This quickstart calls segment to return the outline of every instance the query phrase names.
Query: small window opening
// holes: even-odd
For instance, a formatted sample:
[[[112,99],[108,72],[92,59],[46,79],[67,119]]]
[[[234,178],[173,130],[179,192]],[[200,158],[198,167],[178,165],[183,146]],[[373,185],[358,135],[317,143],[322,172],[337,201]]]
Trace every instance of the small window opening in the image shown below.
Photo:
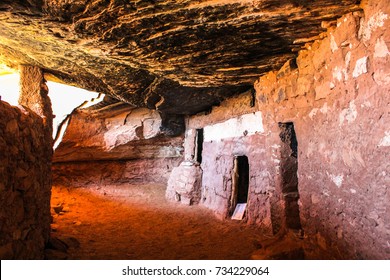
[[[251,91],[251,96],[250,107],[254,107],[256,103],[256,92],[253,88]]]
[[[197,129],[196,132],[196,149],[195,147],[196,153],[196,160],[198,163],[202,163],[202,156],[203,148],[204,136],[204,132],[203,128],[201,129]]]

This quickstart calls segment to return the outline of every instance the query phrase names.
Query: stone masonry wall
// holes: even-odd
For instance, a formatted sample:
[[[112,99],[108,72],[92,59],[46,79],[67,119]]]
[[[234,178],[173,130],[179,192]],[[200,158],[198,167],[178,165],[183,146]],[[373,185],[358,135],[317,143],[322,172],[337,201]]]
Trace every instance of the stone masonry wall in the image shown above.
[[[256,107],[252,106],[253,101],[251,92],[242,95],[223,102],[220,106],[216,107],[208,114],[199,114],[188,119],[185,143],[185,160],[192,160],[194,156],[194,136],[198,128],[204,128],[204,138],[201,168],[203,172],[201,196],[201,204],[212,210],[219,218],[227,218],[229,214],[232,191],[232,184],[234,161],[234,157],[244,155],[248,157],[249,165],[249,192],[246,218],[249,223],[259,224],[264,232],[268,233],[272,232],[271,218],[269,200],[269,182],[263,175],[267,173],[266,148],[265,150],[266,136],[263,131],[262,113],[256,111]]]
[[[286,204],[283,191],[283,178],[281,162],[285,156],[279,123],[293,123],[298,143],[298,183],[300,223],[307,240],[317,243],[328,255],[323,258],[372,259],[390,258],[390,207],[390,164],[388,159],[390,154],[390,56],[390,7],[387,1],[362,1],[362,11],[348,14],[339,19],[335,25],[322,35],[323,39],[307,45],[296,59],[285,64],[279,71],[266,74],[255,83],[256,95],[256,108],[250,107],[250,95],[226,101],[219,107],[214,108],[210,114],[201,114],[189,118],[187,128],[185,144],[185,159],[191,159],[194,155],[194,129],[205,128],[205,137],[201,167],[203,171],[202,184],[202,204],[211,209],[220,217],[228,217],[234,156],[247,155],[249,162],[249,196],[246,216],[249,223],[257,223],[265,232],[274,233],[286,231]],[[261,117],[256,125],[239,117],[258,111]],[[222,137],[207,137],[207,126],[215,134],[219,127]],[[234,131],[233,136],[223,131],[229,129]],[[234,134],[245,128],[243,135]],[[251,135],[250,129],[256,130]]]
[[[173,168],[168,180],[167,185],[166,194],[165,196],[167,200],[181,202],[182,204],[189,205],[198,204],[200,200],[201,194],[202,171],[198,162],[184,161],[177,167]]]
[[[12,107],[8,103],[0,102],[0,259],[43,259],[44,245],[48,241],[50,230],[50,197],[51,193],[50,174],[51,149],[50,141],[47,137],[46,128],[41,117],[30,110],[22,107]]]
[[[266,148],[265,159],[268,167],[263,170],[264,178],[271,187],[273,195],[271,201],[272,223],[276,223],[283,207],[281,204],[280,167],[277,163],[280,150],[278,122],[293,122],[298,140],[298,181],[300,213],[301,221],[306,237],[313,240],[330,254],[324,257],[363,259],[390,259],[390,210],[389,206],[390,196],[390,137],[389,123],[390,119],[390,24],[390,7],[387,1],[363,1],[362,5],[363,11],[345,15],[337,21],[337,26],[332,28],[325,34],[324,39],[307,46],[307,50],[301,51],[295,63],[290,61],[278,72],[272,72],[260,78],[255,84],[259,110],[263,113],[266,138],[265,143]]]

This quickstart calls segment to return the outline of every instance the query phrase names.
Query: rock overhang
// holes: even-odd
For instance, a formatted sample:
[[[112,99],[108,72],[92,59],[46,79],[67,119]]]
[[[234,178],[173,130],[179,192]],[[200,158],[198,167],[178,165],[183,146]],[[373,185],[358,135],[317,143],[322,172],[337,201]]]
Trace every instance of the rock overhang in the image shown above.
[[[334,0],[301,1],[297,0],[217,0],[195,1],[186,0],[174,1],[159,0],[153,1],[130,1],[108,0],[85,1],[73,0],[44,0],[14,1],[4,0],[0,5],[0,57],[8,66],[15,67],[20,64],[32,64],[43,68],[48,79],[57,79],[69,84],[110,95],[116,99],[134,106],[155,109],[170,114],[192,114],[205,110],[227,98],[251,89],[255,80],[262,74],[279,68],[288,60],[295,57],[298,50],[307,42],[314,39],[323,31],[322,22],[333,21],[345,13],[359,9],[359,0],[338,1]]]

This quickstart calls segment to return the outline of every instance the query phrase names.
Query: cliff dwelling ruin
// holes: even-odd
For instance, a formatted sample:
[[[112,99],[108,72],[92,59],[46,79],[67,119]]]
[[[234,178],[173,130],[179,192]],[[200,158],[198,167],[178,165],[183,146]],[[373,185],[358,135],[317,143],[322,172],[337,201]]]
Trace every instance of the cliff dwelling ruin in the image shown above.
[[[11,106],[3,97],[0,102],[0,259],[390,259],[390,6],[388,0],[314,0],[201,0],[155,1],[87,0],[2,0],[0,4],[0,74],[20,73],[19,105]],[[57,136],[53,137],[53,121],[58,119],[53,112],[48,81],[60,83],[102,94],[98,102],[75,107],[59,126]],[[70,98],[71,93],[64,93],[60,103]]]

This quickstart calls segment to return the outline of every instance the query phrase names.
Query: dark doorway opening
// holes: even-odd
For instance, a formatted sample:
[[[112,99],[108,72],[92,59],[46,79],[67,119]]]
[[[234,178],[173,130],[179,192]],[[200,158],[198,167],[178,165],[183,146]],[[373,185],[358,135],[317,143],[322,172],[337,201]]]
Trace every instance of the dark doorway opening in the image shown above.
[[[281,149],[281,177],[282,193],[284,201],[285,224],[288,229],[300,230],[301,226],[298,201],[299,200],[298,183],[298,177],[297,173],[298,169],[298,144],[293,122],[288,122],[286,123],[279,123],[280,133],[279,135],[282,142]]]
[[[248,199],[249,185],[249,162],[247,156],[237,156],[234,160],[234,165],[232,185],[232,194],[230,211],[230,215],[232,215],[238,203],[247,203]]]
[[[236,159],[238,167],[238,185],[237,190],[238,188],[237,197],[237,203],[246,203],[248,199],[249,181],[249,165],[248,158],[245,156],[238,156]]]
[[[196,132],[196,150],[195,148],[196,154],[196,160],[198,163],[202,163],[202,153],[203,149],[204,135],[204,130],[203,128],[201,129],[197,129]]]

